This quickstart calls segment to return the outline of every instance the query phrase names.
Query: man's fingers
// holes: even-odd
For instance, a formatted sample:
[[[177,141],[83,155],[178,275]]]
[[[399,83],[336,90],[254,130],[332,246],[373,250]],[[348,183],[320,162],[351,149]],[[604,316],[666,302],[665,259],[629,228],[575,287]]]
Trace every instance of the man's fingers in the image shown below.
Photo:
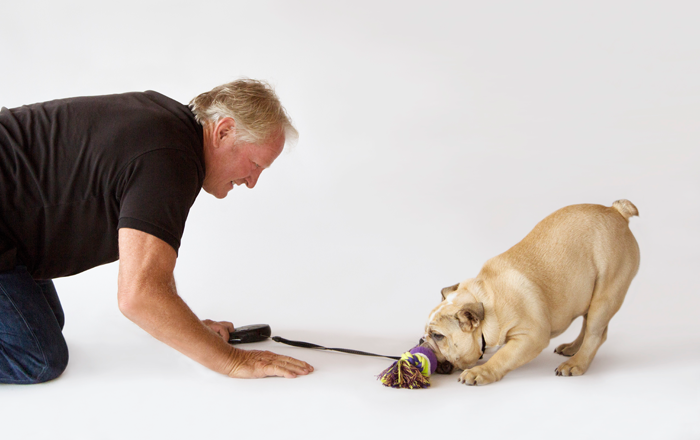
[[[314,371],[313,367],[307,363],[303,361],[297,360],[297,359],[285,356],[281,356],[283,365],[286,369],[287,368],[292,371],[296,372],[300,374],[307,374]]]
[[[208,327],[220,335],[224,340],[228,341],[229,337],[230,337],[228,329],[224,326],[217,323],[212,324]]]
[[[236,366],[229,376],[234,377],[254,377],[259,378],[263,377],[276,376],[290,378],[294,378],[300,375],[305,375],[314,371],[313,367],[305,362],[287,356],[283,356],[267,351],[245,351],[244,358],[240,364]]]
[[[228,341],[230,337],[230,333],[234,331],[234,327],[233,323],[226,321],[214,321],[207,319],[201,321],[209,328],[219,334],[224,340]]]
[[[265,356],[267,362],[263,370],[266,376],[278,376],[290,378],[308,374],[313,371],[312,367],[306,363],[290,357],[278,355],[266,351]]]
[[[219,333],[224,339],[224,340],[228,341],[230,337],[230,330],[226,327],[222,326],[218,328],[217,333]]]
[[[275,365],[282,374],[281,375],[285,377],[296,377],[299,375],[304,375],[308,374],[313,371],[312,367],[304,362],[291,358],[286,357],[282,357],[276,361]]]
[[[283,365],[279,364],[268,364],[264,369],[264,377],[268,377],[273,376],[289,378],[295,378],[299,375],[290,370]]]

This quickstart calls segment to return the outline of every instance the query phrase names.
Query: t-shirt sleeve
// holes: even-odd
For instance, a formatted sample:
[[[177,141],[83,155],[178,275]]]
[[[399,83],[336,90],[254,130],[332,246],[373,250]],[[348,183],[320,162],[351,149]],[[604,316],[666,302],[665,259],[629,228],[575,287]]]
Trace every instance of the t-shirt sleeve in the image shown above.
[[[201,182],[196,162],[189,154],[181,150],[164,148],[146,153],[133,160],[125,167],[122,177],[118,228],[130,228],[142,231],[162,239],[178,251],[188,213],[201,187]]]

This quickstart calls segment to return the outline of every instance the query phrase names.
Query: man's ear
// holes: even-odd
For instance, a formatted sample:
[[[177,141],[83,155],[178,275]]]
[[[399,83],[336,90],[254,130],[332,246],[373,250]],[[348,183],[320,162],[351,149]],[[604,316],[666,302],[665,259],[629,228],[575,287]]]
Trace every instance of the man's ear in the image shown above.
[[[482,302],[465,304],[459,312],[457,312],[456,317],[459,323],[461,330],[465,332],[473,330],[480,325],[484,318],[484,308]]]
[[[460,283],[455,284],[455,285],[443,288],[441,291],[442,297],[444,301],[448,295],[453,292],[457,290],[460,284]]]
[[[235,136],[236,132],[236,124],[234,119],[230,117],[225,117],[218,120],[215,126],[216,133],[216,137],[217,141],[221,141],[228,136]]]

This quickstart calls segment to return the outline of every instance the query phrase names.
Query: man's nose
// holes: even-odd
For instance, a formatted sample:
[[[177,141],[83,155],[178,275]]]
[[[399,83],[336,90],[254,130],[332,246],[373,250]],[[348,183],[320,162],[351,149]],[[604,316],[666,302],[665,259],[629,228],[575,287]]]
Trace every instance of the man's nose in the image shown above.
[[[246,186],[251,189],[254,188],[257,183],[257,182],[262,171],[262,170],[255,172],[247,179],[246,180]]]

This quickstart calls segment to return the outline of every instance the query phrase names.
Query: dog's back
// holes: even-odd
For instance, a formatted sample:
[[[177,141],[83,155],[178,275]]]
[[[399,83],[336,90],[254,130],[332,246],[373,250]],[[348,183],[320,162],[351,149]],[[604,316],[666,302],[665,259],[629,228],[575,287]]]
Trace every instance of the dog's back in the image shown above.
[[[481,272],[515,270],[521,273],[538,287],[539,292],[548,306],[553,334],[564,331],[575,318],[587,312],[596,283],[614,276],[628,286],[639,268],[639,247],[628,226],[629,217],[639,214],[637,208],[628,200],[620,200],[613,203],[612,207],[590,204],[573,205],[560,209],[544,219],[520,242],[504,253],[488,261]]]

